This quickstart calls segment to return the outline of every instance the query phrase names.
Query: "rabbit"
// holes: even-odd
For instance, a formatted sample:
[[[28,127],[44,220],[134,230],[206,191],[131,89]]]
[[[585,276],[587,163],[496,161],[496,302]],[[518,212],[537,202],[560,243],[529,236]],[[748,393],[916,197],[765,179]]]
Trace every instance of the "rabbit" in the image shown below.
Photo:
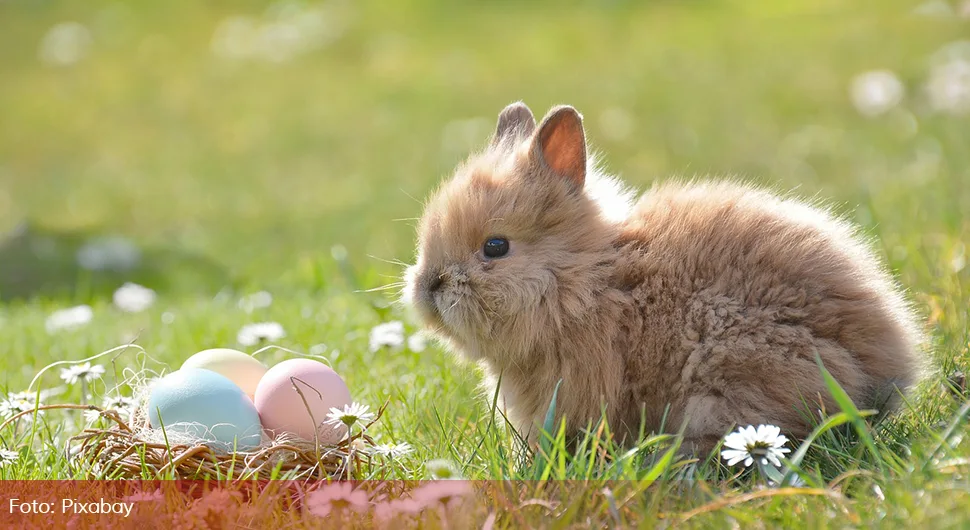
[[[858,230],[826,209],[731,179],[712,181],[671,181],[657,184],[635,201],[632,191],[601,171],[588,150],[581,114],[571,106],[555,106],[538,125],[529,107],[518,101],[501,111],[492,140],[483,151],[470,156],[426,203],[418,227],[416,263],[406,268],[403,298],[427,329],[448,348],[483,366],[490,381],[499,383],[498,393],[511,424],[534,446],[558,382],[562,381],[554,407],[557,428],[563,419],[572,439],[605,418],[618,443],[629,445],[644,433],[683,429],[683,446],[696,453],[710,452],[736,426],[771,423],[796,440],[809,435],[821,412],[839,409],[822,378],[815,354],[859,407],[891,412],[919,379],[923,369],[920,351],[922,338],[916,314]]]

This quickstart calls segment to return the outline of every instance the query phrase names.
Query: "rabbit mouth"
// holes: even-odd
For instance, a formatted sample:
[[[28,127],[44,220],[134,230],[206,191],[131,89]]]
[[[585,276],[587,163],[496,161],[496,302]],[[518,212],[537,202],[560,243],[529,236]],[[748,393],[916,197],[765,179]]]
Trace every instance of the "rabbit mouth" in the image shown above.
[[[439,326],[444,325],[453,329],[459,328],[460,315],[463,311],[462,303],[468,282],[468,277],[464,272],[454,267],[434,269],[413,265],[406,270],[405,279],[407,285],[405,297],[408,303],[419,310],[431,323]]]
[[[448,321],[449,313],[453,313],[459,301],[457,296],[449,289],[429,289],[424,275],[421,275],[417,266],[412,266],[407,269],[405,276],[407,287],[404,291],[404,302],[417,310],[419,314],[428,326],[439,331],[445,328],[453,328],[453,323]]]
[[[447,322],[449,317],[453,317],[457,310],[462,297],[450,291],[444,291],[433,294],[433,306],[438,316]]]

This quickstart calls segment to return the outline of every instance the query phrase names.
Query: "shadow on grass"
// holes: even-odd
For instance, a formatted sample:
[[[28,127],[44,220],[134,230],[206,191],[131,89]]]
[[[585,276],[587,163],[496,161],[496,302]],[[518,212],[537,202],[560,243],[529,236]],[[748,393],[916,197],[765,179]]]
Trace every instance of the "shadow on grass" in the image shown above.
[[[203,256],[164,248],[143,248],[124,237],[99,233],[95,230],[63,232],[52,231],[28,222],[23,222],[12,231],[0,237],[0,303],[39,298],[69,298],[79,302],[89,302],[101,298],[110,298],[114,291],[126,282],[134,282],[151,288],[160,293],[173,291],[207,293],[227,287],[235,287],[236,283],[223,266]]]

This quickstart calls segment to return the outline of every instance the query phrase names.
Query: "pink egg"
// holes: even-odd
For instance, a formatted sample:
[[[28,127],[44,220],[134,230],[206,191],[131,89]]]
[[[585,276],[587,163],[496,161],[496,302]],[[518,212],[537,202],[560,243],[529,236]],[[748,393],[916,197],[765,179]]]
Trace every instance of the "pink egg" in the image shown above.
[[[314,440],[314,431],[318,431],[320,443],[335,443],[340,441],[346,433],[346,427],[342,425],[338,428],[324,423],[331,407],[342,409],[352,402],[349,389],[339,375],[325,364],[311,359],[290,359],[271,367],[260,380],[255,391],[254,402],[263,426],[271,437],[289,433],[310,441]]]

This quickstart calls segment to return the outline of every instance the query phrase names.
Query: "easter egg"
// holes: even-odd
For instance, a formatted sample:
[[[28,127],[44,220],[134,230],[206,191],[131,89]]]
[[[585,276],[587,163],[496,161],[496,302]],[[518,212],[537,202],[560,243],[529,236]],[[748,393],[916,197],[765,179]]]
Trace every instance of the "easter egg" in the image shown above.
[[[254,402],[264,426],[271,435],[291,434],[307,440],[314,440],[314,432],[318,433],[320,443],[337,443],[346,435],[346,427],[341,424],[338,428],[324,423],[331,407],[342,409],[351,402],[349,389],[339,375],[323,363],[309,359],[291,359],[279,363],[269,369],[260,381],[255,393]]]
[[[178,433],[188,435],[195,439],[204,441],[213,448],[224,450],[247,450],[255,448],[261,441],[262,431],[258,412],[250,399],[240,387],[224,376],[209,370],[197,368],[186,368],[171,373],[158,380],[151,388],[149,399],[149,420],[152,428],[157,429],[164,426],[166,433]]]
[[[266,366],[255,358],[240,351],[224,348],[202,350],[188,358],[183,364],[181,368],[200,368],[213,371],[229,379],[237,385],[252,399],[259,381],[267,370]]]

